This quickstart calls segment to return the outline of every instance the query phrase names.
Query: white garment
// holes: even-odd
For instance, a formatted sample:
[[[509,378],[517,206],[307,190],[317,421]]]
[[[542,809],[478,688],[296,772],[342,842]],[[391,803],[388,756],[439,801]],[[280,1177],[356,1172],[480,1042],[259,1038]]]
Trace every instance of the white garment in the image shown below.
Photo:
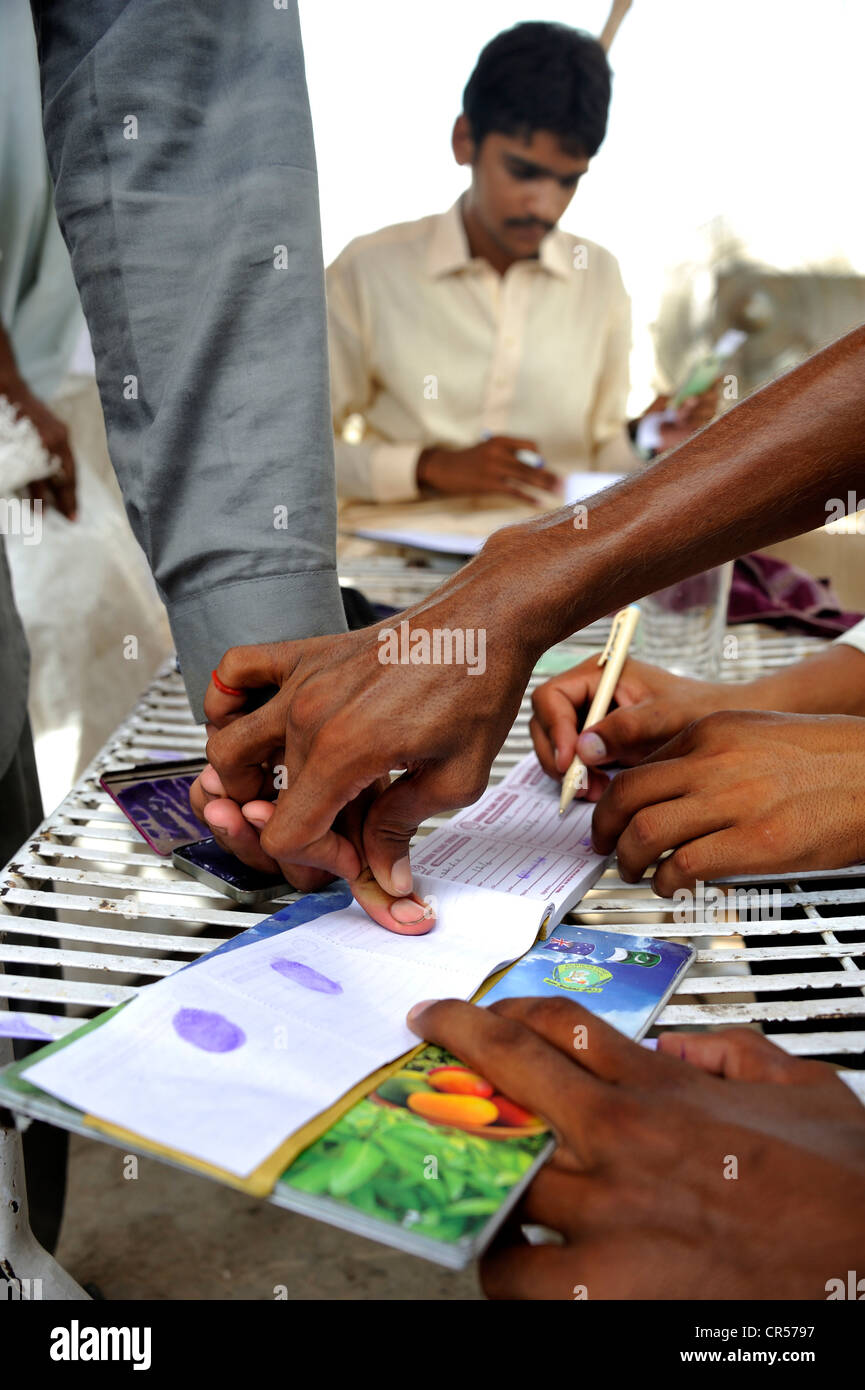
[[[0,392],[0,498],[11,499],[12,495],[32,483],[47,477],[57,469],[48,454],[35,427],[28,417],[19,414],[17,406]]]
[[[29,707],[44,803],[52,808],[130,710],[153,672],[173,649],[167,619],[144,556],[132,535],[108,455],[101,408],[95,378],[69,375],[47,405],[66,424],[77,471],[78,518],[70,523],[51,507],[43,508],[41,541],[32,545],[23,534],[5,537],[15,596],[31,652]]]
[[[857,624],[839,637],[834,641],[854,646],[865,654],[865,618]]]

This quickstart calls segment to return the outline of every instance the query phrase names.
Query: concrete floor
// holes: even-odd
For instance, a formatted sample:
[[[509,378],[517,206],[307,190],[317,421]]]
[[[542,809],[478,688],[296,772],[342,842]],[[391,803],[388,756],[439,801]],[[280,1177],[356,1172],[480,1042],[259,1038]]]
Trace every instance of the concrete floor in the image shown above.
[[[276,1286],[286,1286],[288,1299],[379,1300],[473,1300],[482,1298],[474,1269],[458,1274],[277,1208],[207,1180],[140,1156],[137,1179],[124,1179],[124,1154],[119,1148],[72,1136],[66,1212],[56,1257],[81,1284],[97,1284],[107,1300],[274,1300]]]

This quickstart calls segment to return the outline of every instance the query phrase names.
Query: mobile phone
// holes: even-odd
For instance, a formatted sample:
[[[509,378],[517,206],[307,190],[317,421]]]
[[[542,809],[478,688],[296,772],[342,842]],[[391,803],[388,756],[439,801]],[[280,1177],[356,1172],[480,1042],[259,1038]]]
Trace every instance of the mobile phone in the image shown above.
[[[121,770],[106,771],[98,781],[154,851],[161,856],[167,856],[176,849],[200,838],[202,826],[190,806],[189,795],[192,784],[206,765],[206,759],[200,758],[148,763]]]
[[[194,878],[241,903],[249,905],[268,901],[294,889],[279,874],[271,875],[248,867],[218,844],[213,837],[206,837],[173,850],[172,861],[174,865]]]

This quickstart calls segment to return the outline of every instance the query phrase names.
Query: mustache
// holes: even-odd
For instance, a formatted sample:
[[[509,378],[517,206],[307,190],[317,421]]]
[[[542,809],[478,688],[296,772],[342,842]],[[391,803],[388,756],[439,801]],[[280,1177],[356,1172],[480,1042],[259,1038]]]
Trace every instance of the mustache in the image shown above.
[[[546,233],[554,229],[555,223],[548,223],[535,218],[525,219],[515,219],[507,219],[505,225],[509,227],[535,229],[542,230]]]

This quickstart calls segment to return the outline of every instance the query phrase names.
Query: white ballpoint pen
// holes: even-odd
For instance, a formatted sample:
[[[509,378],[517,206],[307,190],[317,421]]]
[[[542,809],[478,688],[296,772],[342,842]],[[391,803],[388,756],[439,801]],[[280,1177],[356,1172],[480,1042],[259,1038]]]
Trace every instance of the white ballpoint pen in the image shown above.
[[[639,605],[633,604],[619,611],[614,617],[606,645],[597,663],[605,668],[589,710],[583,729],[589,729],[607,714],[640,617]],[[586,768],[579,757],[575,756],[563,778],[558,814],[563,814],[572,800]]]

